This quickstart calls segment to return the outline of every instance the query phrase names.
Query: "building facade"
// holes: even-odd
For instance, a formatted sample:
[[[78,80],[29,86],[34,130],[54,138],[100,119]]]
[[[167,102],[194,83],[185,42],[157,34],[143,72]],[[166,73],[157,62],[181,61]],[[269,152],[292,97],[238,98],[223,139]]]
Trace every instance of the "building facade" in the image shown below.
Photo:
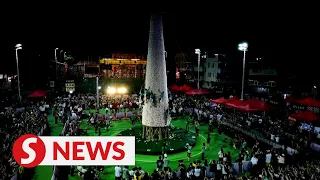
[[[219,73],[219,69],[218,65],[219,65],[218,55],[214,56],[216,57],[209,57],[204,60],[205,61],[204,64],[205,73],[204,74],[204,80],[203,87],[205,88],[209,88],[209,89],[213,87],[213,83],[216,83],[217,81],[217,74]]]
[[[271,62],[263,59],[264,58],[255,58],[255,60],[248,63],[247,80],[247,88],[248,86],[247,92],[252,95],[258,96],[260,97],[275,96],[277,92],[278,82],[279,82],[277,69],[275,65]]]
[[[236,80],[232,78],[232,64],[224,54],[207,54],[204,60],[203,66],[204,72],[202,87],[202,88],[209,89],[214,89],[216,93],[223,93],[227,91],[229,91],[229,89],[233,89],[232,87],[235,81]]]
[[[133,54],[123,53],[112,53],[112,57],[110,58],[100,58],[99,62],[100,64],[100,76],[103,78],[116,78],[120,79],[125,78],[125,79],[132,78],[143,78],[145,77],[145,73],[147,61],[144,55]]]

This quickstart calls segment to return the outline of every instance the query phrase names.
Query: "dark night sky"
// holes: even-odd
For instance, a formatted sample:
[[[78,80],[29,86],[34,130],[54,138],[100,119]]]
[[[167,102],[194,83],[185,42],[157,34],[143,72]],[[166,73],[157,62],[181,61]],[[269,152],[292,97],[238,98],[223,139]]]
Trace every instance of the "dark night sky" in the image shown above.
[[[304,71],[298,70],[302,74],[314,75],[315,65],[319,59],[317,53],[319,49],[319,30],[313,16],[290,13],[279,13],[272,12],[264,13],[259,11],[245,14],[221,12],[215,13],[184,12],[164,13],[164,31],[166,48],[169,54],[173,54],[179,51],[177,44],[183,49],[202,48],[217,52],[221,52],[239,56],[236,45],[240,42],[245,41],[249,43],[249,53],[256,54],[272,54],[272,59],[281,65],[284,70],[296,72],[296,69],[309,67],[313,70]],[[38,15],[34,16],[28,15],[20,17],[15,21],[13,15],[4,18],[1,46],[1,60],[11,65],[6,66],[2,64],[0,70],[15,71],[14,45],[21,42],[24,47],[21,57],[22,64],[33,64],[37,63],[44,67],[49,58],[53,58],[54,48],[58,47],[63,49],[80,59],[89,55],[103,55],[114,51],[127,52],[147,52],[149,24],[149,13],[125,12],[117,13],[105,13],[97,15],[71,13],[54,16]]]

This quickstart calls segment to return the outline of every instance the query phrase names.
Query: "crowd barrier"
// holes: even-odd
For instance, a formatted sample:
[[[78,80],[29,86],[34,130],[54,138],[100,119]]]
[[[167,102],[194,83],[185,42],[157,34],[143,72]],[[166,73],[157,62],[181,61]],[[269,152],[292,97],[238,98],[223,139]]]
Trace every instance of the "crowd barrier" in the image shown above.
[[[64,125],[63,129],[61,133],[62,136],[65,136],[66,135],[69,128],[69,124],[70,122],[68,119]],[[51,180],[56,180],[56,175],[58,172],[58,170],[56,166],[54,166],[53,169],[52,177]]]
[[[132,117],[135,112],[134,112],[128,111],[130,112],[121,112],[109,114],[105,116],[106,120],[115,120],[130,119]],[[138,116],[141,116],[141,113],[138,113]]]
[[[219,123],[229,127],[236,130],[253,138],[265,143],[266,144],[267,144],[275,148],[282,148],[282,145],[276,143],[272,141],[267,139],[260,136],[258,136],[245,130],[231,124],[227,122],[221,121],[219,121]]]
[[[40,136],[42,136],[45,131],[46,131],[47,127],[47,126],[45,123],[44,125],[41,129],[37,135]],[[18,172],[16,172],[16,174],[10,179],[13,180],[18,180]]]

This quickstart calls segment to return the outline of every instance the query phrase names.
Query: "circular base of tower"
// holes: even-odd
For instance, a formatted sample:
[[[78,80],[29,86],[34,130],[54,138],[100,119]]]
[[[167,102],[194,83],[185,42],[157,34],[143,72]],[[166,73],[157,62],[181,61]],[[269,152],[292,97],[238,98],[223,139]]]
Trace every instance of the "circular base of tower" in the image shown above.
[[[122,131],[117,136],[135,136],[135,153],[145,155],[161,155],[164,145],[165,147],[165,153],[169,154],[173,154],[186,151],[186,145],[187,143],[192,146],[196,145],[196,137],[195,133],[188,132],[184,129],[175,127],[165,127],[161,128],[161,132],[168,132],[168,138],[160,140],[155,138],[153,141],[148,139],[146,136],[142,136],[142,131],[143,129],[147,131],[155,133],[155,132],[160,130],[160,127],[154,128],[138,125],[136,127]],[[164,138],[164,133],[163,136]]]
[[[151,141],[158,140],[168,139],[170,131],[168,126],[164,127],[153,127],[142,125],[142,137],[147,137],[145,138]]]

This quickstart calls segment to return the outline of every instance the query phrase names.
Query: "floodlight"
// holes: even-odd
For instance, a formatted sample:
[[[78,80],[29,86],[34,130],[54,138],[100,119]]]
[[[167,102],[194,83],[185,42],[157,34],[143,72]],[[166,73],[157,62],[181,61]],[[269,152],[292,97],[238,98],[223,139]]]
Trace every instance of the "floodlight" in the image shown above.
[[[17,49],[15,50],[22,49],[22,44],[16,44],[15,48]]]
[[[248,44],[246,43],[242,43],[238,45],[238,49],[241,51],[247,51],[248,47]]]
[[[127,89],[123,87],[119,88],[118,89],[118,93],[119,93],[123,94],[127,92]]]
[[[108,94],[114,94],[116,91],[116,89],[114,88],[108,88],[107,91]]]

